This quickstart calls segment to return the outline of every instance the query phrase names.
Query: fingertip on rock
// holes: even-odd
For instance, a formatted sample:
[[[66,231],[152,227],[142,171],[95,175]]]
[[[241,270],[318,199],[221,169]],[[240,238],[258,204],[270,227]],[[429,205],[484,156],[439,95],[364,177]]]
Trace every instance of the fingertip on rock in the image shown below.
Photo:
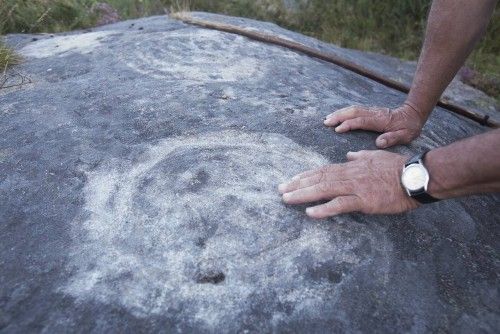
[[[328,117],[329,118],[325,118],[324,123],[323,121],[324,125],[330,126],[333,126],[337,124],[337,123],[334,118]]]
[[[319,209],[315,207],[307,207],[305,211],[307,216],[314,219],[320,219],[324,217],[321,214],[320,209]]]
[[[388,146],[388,142],[387,139],[383,138],[379,138],[378,140],[377,138],[376,145],[380,148],[386,148]]]

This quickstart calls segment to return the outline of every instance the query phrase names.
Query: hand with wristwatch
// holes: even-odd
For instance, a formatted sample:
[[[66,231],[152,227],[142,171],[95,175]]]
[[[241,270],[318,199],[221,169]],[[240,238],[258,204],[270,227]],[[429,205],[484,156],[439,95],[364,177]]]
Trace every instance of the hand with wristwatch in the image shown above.
[[[435,202],[440,200],[428,194],[428,187],[430,178],[429,173],[424,163],[424,158],[427,152],[423,152],[414,156],[407,161],[402,171],[401,179],[401,183],[408,195],[422,204],[426,204]]]
[[[371,214],[382,214],[401,213],[438,200],[474,194],[500,191],[500,128],[428,151],[414,149],[415,157],[409,157],[381,150],[352,152],[347,153],[348,162],[329,165],[319,169],[303,172],[278,187],[285,203],[298,204],[319,201],[327,202],[307,208],[306,213],[312,218],[321,218],[355,211]],[[482,1],[442,1],[432,1],[424,42],[411,88],[405,103],[394,109],[380,107],[352,106],[335,111],[326,117],[323,124],[334,129],[339,134],[354,130],[367,130],[381,133],[376,140],[377,147],[382,150],[395,145],[407,144],[419,136],[423,127],[443,92],[464,63],[467,57],[484,32],[496,4],[496,0]]]

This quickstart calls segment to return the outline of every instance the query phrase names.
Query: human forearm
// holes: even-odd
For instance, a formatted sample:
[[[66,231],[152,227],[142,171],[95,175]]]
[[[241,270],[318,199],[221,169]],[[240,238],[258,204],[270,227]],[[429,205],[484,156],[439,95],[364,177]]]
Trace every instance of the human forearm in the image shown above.
[[[500,128],[492,131],[456,142],[450,145],[438,148],[431,151],[426,155],[425,162],[431,176],[428,192],[433,196],[442,199],[456,197],[473,194],[500,191]]]
[[[407,103],[418,111],[425,121],[443,92],[463,64],[477,42],[484,33],[495,6],[497,0],[434,0],[429,15],[424,43],[410,92],[407,99]]]
[[[462,65],[476,43],[483,34],[496,4],[497,0],[434,0],[429,16],[425,39],[410,92],[404,104],[394,109],[378,107],[352,106],[338,110],[328,115],[324,121],[324,125],[335,127],[335,131],[341,133],[354,130],[369,130],[383,133],[376,140],[377,147],[384,148],[399,144],[408,144],[419,135],[423,126],[444,90]]]

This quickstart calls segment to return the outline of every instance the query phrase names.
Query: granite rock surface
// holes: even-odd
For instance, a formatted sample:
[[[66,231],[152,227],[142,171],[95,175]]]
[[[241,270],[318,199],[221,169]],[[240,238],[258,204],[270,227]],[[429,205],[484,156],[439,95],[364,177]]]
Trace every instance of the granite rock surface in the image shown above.
[[[333,110],[353,104],[396,106],[404,101],[405,95],[331,64],[292,51],[231,34],[194,27],[163,16],[109,24],[92,30],[54,35],[8,35],[6,41],[25,57],[25,62],[11,70],[29,76],[30,84],[0,90],[0,327],[1,333],[57,332],[311,332],[360,333],[423,332],[494,333],[500,328],[499,253],[500,196],[478,196],[439,202],[399,216],[344,215],[320,221],[307,219],[303,207],[283,205],[276,190],[277,184],[304,170],[344,160],[349,150],[374,149],[375,134],[362,131],[339,135],[322,126],[323,117]],[[437,107],[417,141],[392,151],[410,155],[486,131],[485,127]],[[206,19],[237,22],[251,28],[319,44],[321,43],[263,22],[196,13]],[[382,68],[388,58],[330,47]]]

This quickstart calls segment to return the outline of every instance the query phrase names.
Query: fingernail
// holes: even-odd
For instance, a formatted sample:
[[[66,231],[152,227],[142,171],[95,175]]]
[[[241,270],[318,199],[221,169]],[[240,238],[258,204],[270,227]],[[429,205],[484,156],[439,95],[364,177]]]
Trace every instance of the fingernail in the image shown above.
[[[315,210],[314,208],[310,207],[306,209],[306,213],[307,215],[311,215],[314,214]]]
[[[338,126],[335,128],[335,132],[339,132],[343,130],[343,128],[340,124],[340,126]]]
[[[279,184],[278,187],[279,192],[283,193],[286,188],[287,184],[288,183],[281,183],[283,184]]]
[[[284,202],[287,202],[290,198],[290,196],[291,198],[290,193],[286,193],[282,195],[282,198]]]
[[[330,126],[335,125],[337,124],[332,121],[334,120],[330,118],[326,118],[328,119],[325,119],[324,124]]]

